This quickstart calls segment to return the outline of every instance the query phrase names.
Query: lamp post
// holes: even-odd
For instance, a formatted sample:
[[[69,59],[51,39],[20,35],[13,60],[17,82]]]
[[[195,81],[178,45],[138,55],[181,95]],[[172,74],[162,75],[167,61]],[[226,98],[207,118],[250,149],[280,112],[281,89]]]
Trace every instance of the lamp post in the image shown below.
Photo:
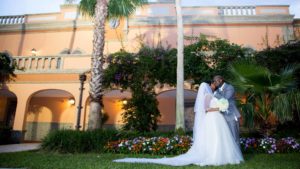
[[[80,90],[79,102],[77,108],[78,112],[77,110],[77,119],[76,130],[79,130],[81,126],[80,125],[81,110],[82,108],[82,96],[84,88],[83,89],[84,85],[84,81],[86,81],[86,76],[83,72],[83,74],[80,74],[79,77],[80,82],[80,86],[79,90]]]

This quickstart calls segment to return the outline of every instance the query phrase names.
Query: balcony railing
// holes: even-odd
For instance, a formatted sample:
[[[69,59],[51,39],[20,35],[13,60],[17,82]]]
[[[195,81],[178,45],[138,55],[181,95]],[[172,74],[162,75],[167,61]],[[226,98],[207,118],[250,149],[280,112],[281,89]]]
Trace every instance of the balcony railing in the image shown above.
[[[66,54],[68,55],[63,54],[62,55],[42,56],[14,56],[12,57],[13,61],[19,69],[16,70],[16,73],[21,74],[26,74],[47,73],[78,73],[85,72],[89,70],[90,70],[91,60],[91,55],[89,54]]]
[[[219,15],[224,16],[241,16],[246,15],[244,16],[251,15],[256,15],[256,10],[255,6],[220,6],[219,8],[218,6],[219,14]]]
[[[23,69],[26,71],[46,71],[57,70],[62,68],[62,58],[58,56],[46,56],[42,57],[34,56],[27,57],[23,56],[18,56],[13,58],[14,62],[17,66],[19,69]]]
[[[21,24],[25,23],[25,15],[18,15],[14,16],[0,16],[0,24]]]

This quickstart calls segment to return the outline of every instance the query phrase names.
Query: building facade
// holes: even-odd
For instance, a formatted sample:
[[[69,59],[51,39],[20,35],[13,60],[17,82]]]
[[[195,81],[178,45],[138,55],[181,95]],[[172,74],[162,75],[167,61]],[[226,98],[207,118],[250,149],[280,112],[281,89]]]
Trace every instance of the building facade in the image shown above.
[[[24,71],[16,71],[17,76],[14,81],[7,83],[0,91],[0,125],[11,126],[14,131],[14,137],[19,140],[32,141],[40,141],[49,131],[62,128],[75,129],[78,116],[78,107],[80,92],[80,85],[79,74],[86,73],[89,80],[89,71],[91,63],[93,24],[90,18],[80,15],[76,4],[63,4],[59,13],[53,13],[24,15],[16,16],[0,16],[0,52],[8,52],[19,68],[24,68]],[[269,46],[276,46],[300,37],[300,21],[289,13],[289,5],[254,6],[218,6],[196,7],[183,7],[184,35],[194,37],[203,34],[209,37],[226,39],[233,43],[259,50]],[[124,49],[133,52],[137,51],[142,43],[152,46],[160,44],[164,46],[176,47],[176,20],[175,5],[173,0],[163,0],[150,3],[138,9],[132,17],[115,20],[108,20],[106,27],[105,55]],[[132,97],[129,91],[121,92],[117,89],[106,93],[103,98],[104,110],[109,117],[104,126],[119,128],[122,124],[122,100]],[[159,125],[162,130],[174,129],[175,120],[175,93],[174,88],[166,87],[162,89],[157,88],[157,98],[159,102],[159,109],[162,115]],[[82,98],[83,102],[80,116],[80,125],[82,130],[86,130],[89,107],[89,100],[88,95],[89,87],[88,80],[84,82],[84,88]],[[186,82],[185,89],[185,106],[187,112],[193,112],[193,103],[197,94]],[[185,40],[185,44],[194,43],[189,40]]]

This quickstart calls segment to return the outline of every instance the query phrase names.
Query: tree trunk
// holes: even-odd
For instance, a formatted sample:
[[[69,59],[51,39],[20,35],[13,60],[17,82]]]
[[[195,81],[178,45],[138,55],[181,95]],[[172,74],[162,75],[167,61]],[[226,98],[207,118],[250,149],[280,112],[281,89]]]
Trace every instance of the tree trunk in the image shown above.
[[[102,83],[103,73],[102,69],[103,61],[103,55],[105,40],[105,24],[108,12],[108,1],[106,0],[97,0],[95,11],[94,20],[93,49],[91,65],[91,71],[90,90],[89,92],[91,101],[90,102],[90,108],[88,124],[88,130],[90,130],[97,129],[101,127],[101,109],[102,87]]]
[[[177,78],[176,97],[176,130],[180,129],[185,130],[184,119],[184,87],[183,89],[184,81],[184,67],[183,44],[183,25],[181,7],[181,0],[176,0],[176,4],[177,22]]]

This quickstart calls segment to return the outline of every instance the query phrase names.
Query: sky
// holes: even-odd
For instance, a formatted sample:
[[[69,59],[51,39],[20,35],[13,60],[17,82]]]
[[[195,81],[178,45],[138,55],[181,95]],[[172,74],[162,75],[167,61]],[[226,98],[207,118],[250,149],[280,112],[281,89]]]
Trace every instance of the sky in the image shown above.
[[[0,16],[13,15],[33,14],[40,13],[59,12],[60,8],[59,6],[65,2],[65,0],[0,0]],[[215,6],[238,5],[290,5],[290,13],[296,16],[294,18],[300,18],[300,0],[182,0],[182,6]],[[74,1],[79,2],[79,0]],[[150,1],[156,1],[152,0]]]

